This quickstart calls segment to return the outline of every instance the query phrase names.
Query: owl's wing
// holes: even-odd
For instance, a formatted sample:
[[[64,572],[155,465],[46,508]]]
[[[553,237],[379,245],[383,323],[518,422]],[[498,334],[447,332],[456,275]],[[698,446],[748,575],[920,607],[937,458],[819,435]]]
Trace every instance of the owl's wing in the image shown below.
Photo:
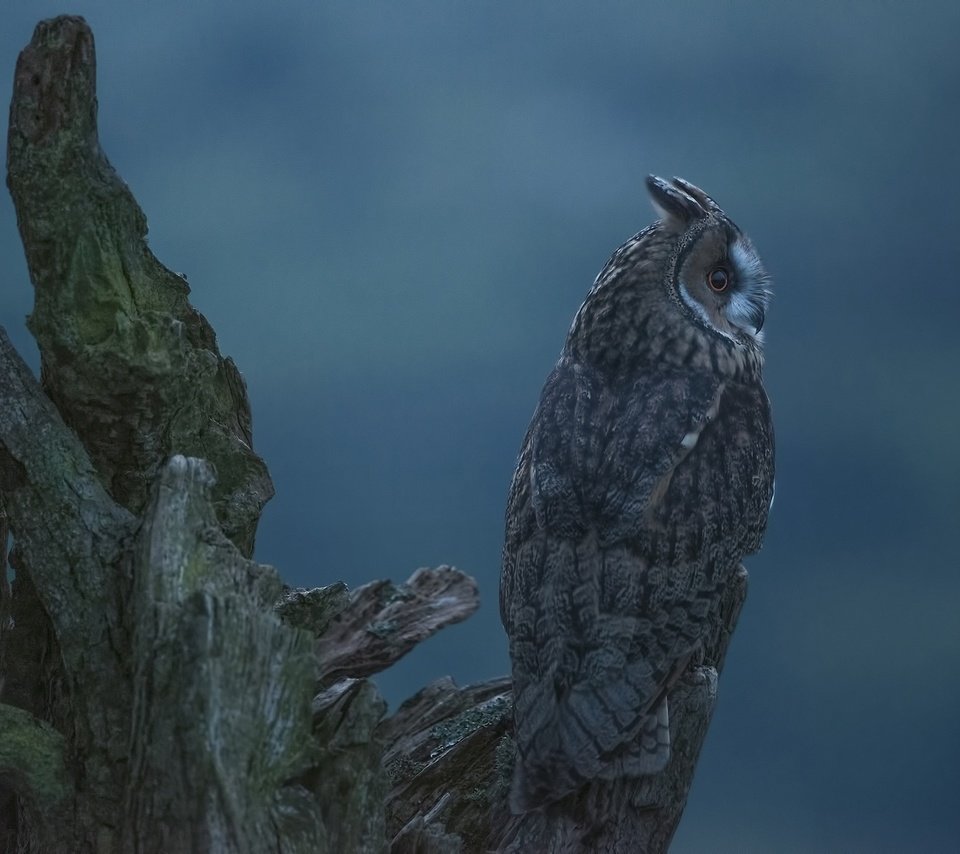
[[[523,443],[508,499],[500,597],[501,617],[509,634],[508,609],[513,597],[513,564],[518,547],[542,530],[559,537],[578,539],[590,528],[595,529],[602,543],[617,542],[632,536],[665,493],[673,469],[688,452],[715,411],[724,386],[714,377],[703,374],[660,373],[635,377],[621,387],[610,387],[596,372],[565,356],[550,374]]]
[[[679,659],[692,616],[658,611],[657,600],[664,586],[663,571],[630,544],[662,497],[672,474],[716,409],[721,387],[716,378],[696,374],[643,376],[613,388],[599,376],[566,357],[549,377],[524,445],[510,497],[500,609],[511,640],[519,761],[514,793],[514,806],[525,808],[552,800],[592,778],[654,772],[665,764],[666,687]]]
[[[618,542],[634,534],[665,491],[672,470],[694,445],[700,432],[715,414],[723,384],[715,377],[706,373],[666,372],[635,377],[613,386],[595,371],[565,356],[548,378],[525,444],[529,459],[529,495],[539,528],[564,535],[580,536],[589,529],[596,529],[602,544]]]

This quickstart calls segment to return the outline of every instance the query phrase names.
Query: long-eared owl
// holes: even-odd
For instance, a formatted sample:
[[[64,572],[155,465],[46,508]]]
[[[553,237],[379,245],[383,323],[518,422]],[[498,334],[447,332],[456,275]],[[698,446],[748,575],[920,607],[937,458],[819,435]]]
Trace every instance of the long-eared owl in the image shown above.
[[[603,268],[573,321],[557,365],[547,379],[523,443],[508,501],[500,596],[501,616],[509,637],[513,679],[517,757],[510,803],[515,813],[547,805],[593,780],[658,773],[670,757],[668,691],[699,646],[710,617],[742,557],[760,548],[774,489],[773,431],[768,400],[761,382],[763,323],[770,296],[767,275],[750,241],[707,194],[685,180],[649,177],[646,183],[660,219],[622,245]]]

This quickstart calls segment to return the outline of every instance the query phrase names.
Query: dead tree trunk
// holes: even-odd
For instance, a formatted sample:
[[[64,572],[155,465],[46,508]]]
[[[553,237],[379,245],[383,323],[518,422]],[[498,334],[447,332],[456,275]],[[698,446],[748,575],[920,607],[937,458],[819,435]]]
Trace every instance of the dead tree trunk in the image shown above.
[[[368,676],[390,665],[422,639],[475,611],[478,593],[472,579],[449,567],[417,571],[404,586],[377,581],[349,593],[342,584],[309,591],[284,589],[276,570],[250,561],[259,514],[273,490],[265,464],[253,451],[247,391],[234,363],[220,355],[212,327],[189,303],[186,280],[166,269],[145,246],[145,216],[98,146],[93,35],[81,18],[63,17],[40,23],[16,65],[8,144],[7,173],[36,298],[29,325],[41,349],[40,384],[0,333],[0,852],[247,852],[664,851],[678,822],[715,700],[717,675],[746,590],[745,572],[731,589],[701,664],[693,664],[671,694],[674,758],[663,775],[592,786],[545,812],[512,817],[505,806],[513,759],[510,685],[506,678],[463,689],[443,678],[422,690],[390,717]]]

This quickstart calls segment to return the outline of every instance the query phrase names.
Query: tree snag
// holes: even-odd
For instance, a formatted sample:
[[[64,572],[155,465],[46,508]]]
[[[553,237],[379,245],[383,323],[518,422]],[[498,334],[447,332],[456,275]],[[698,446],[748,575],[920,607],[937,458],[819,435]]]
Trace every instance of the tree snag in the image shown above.
[[[28,325],[41,350],[41,382],[37,382],[0,328],[0,852],[295,852],[665,851],[681,814],[716,697],[717,678],[747,588],[745,571],[731,587],[701,662],[693,662],[670,696],[674,756],[663,774],[590,786],[543,812],[513,816],[505,805],[513,758],[510,683],[505,678],[463,688],[439,678],[389,715],[369,676],[389,666],[425,637],[472,614],[479,602],[475,581],[451,567],[417,570],[404,585],[375,581],[350,593],[341,583],[313,590],[289,590],[274,569],[251,561],[258,516],[273,490],[265,464],[254,451],[246,387],[234,363],[220,354],[211,324],[189,304],[187,282],[161,265],[146,246],[146,218],[98,145],[93,34],[81,18],[64,16],[40,23],[16,65],[6,167],[36,300]]]

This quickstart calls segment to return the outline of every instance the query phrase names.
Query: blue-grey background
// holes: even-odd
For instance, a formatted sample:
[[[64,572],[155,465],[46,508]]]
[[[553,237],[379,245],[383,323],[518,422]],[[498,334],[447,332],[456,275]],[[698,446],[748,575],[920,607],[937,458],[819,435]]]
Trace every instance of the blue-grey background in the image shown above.
[[[960,7],[956,2],[690,3],[182,2],[7,0],[0,15],[0,68],[7,81],[37,19],[64,12],[83,13],[96,31],[102,145],[148,214],[152,249],[170,268],[189,274],[194,298],[246,375],[253,406],[257,448],[269,463],[278,490],[263,519],[256,553],[297,586],[405,577],[417,566],[451,562],[477,576],[484,601],[479,614],[426,643],[378,681],[393,703],[444,673],[466,683],[506,672],[509,663],[496,605],[503,506],[518,444],[571,318],[609,251],[653,218],[642,184],[647,172],[687,177],[707,189],[753,237],[777,283],[768,323],[767,382],[778,426],[778,496],[764,551],[749,560],[752,588],[721,685],[721,699],[674,852],[940,852],[960,846],[960,562],[958,262]],[[33,299],[9,197],[0,198],[0,319],[34,366],[37,352],[22,323]]]

